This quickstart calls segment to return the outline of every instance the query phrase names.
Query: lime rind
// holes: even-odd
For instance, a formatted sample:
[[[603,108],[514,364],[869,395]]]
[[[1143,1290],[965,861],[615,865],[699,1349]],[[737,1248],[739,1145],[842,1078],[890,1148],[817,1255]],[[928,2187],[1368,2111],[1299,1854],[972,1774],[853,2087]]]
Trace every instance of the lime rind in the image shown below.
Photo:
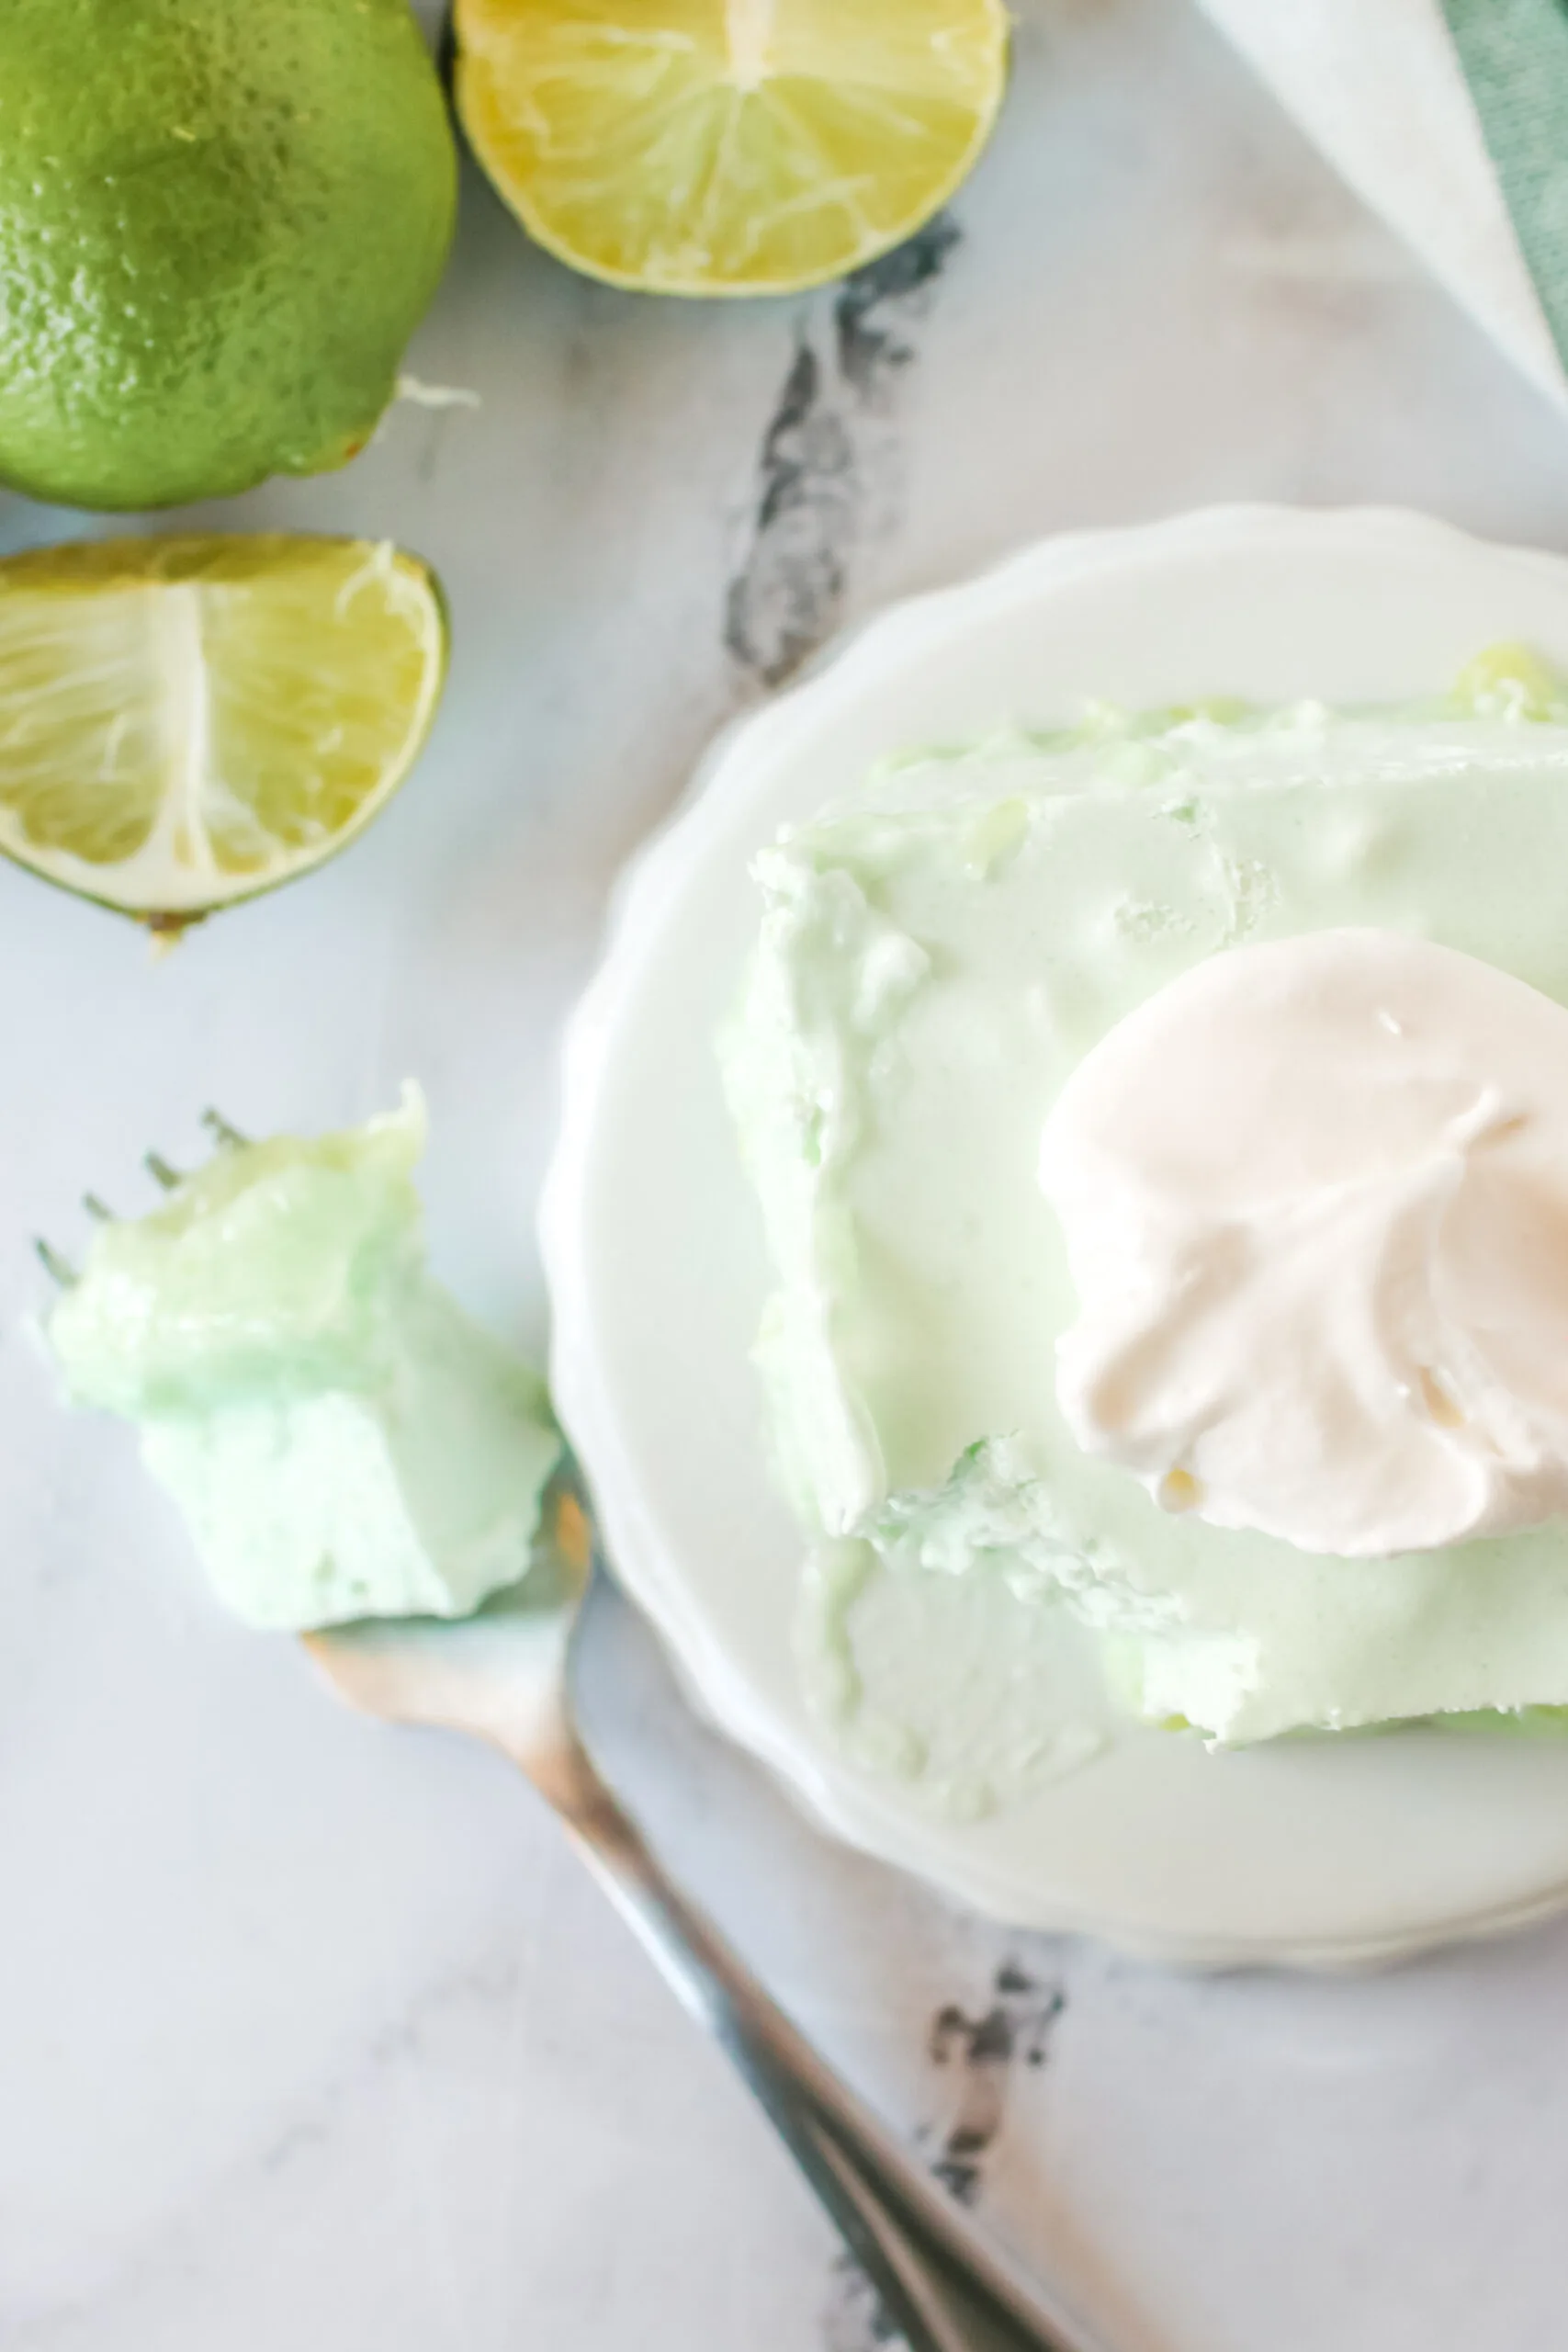
[[[72,507],[138,512],[240,493],[271,476],[301,477],[343,464],[366,444],[392,395],[400,357],[445,270],[456,220],[457,158],[446,104],[409,0],[247,0],[236,7],[188,0],[8,0],[0,10],[0,272],[6,337],[0,374],[0,480],[32,497]]]

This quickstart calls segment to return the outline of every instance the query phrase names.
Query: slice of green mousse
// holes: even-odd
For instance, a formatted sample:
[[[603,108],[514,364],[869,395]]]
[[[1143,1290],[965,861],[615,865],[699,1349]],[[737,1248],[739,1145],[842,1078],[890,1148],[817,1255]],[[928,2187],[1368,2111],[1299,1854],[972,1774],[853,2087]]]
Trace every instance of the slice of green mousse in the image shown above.
[[[96,1228],[79,1281],[60,1298],[48,1334],[72,1401],[118,1413],[140,1425],[144,1460],[180,1506],[221,1600],[253,1626],[301,1630],[371,1616],[463,1616],[527,1572],[545,1487],[561,1450],[541,1378],[462,1310],[428,1272],[414,1170],[426,1142],[425,1107],[411,1085],[399,1111],[335,1135],[226,1146],[152,1215]]]
[[[1568,1702],[1568,1521],[1389,1558],[1346,1560],[1163,1509],[1125,1468],[1082,1451],[1056,1403],[1056,1344],[1077,1311],[1060,1228],[1039,1184],[1040,1136],[1060,1089],[1100,1038],[1171,981],[1231,947],[1345,926],[1396,931],[1463,951],[1568,1005],[1568,714],[1554,679],[1513,648],[1474,662],[1454,695],[1427,706],[1337,713],[1311,703],[1258,714],[1210,707],[1131,718],[1102,711],[1071,734],[1017,736],[903,758],[761,854],[759,944],[720,1050],[744,1161],[759,1197],[775,1277],[757,1345],[774,1453],[807,1541],[860,1563],[811,1634],[813,1670],[867,1693],[865,1702],[967,1762],[998,1714],[1029,1608],[1098,1657],[1108,1706],[1232,1744],[1438,1716],[1542,1723]],[[933,1690],[928,1662],[954,1647],[955,1588],[1000,1620],[997,1586],[1017,1604],[995,1650]]]

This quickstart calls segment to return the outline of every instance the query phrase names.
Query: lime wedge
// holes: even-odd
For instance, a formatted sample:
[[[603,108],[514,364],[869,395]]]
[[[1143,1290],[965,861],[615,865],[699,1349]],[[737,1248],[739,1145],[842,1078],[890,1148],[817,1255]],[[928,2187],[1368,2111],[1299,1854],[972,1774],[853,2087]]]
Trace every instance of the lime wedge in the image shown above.
[[[170,930],[310,871],[355,837],[387,803],[411,767],[431,724],[444,678],[447,630],[437,585],[424,564],[386,543],[262,535],[123,539],[40,549],[0,561],[0,852],[57,885]]]
[[[795,290],[839,277],[901,242],[943,204],[971,168],[993,124],[1005,84],[1008,17],[1001,0],[456,0],[457,109],[480,164],[535,238],[570,266],[626,288],[688,295],[767,294]]]

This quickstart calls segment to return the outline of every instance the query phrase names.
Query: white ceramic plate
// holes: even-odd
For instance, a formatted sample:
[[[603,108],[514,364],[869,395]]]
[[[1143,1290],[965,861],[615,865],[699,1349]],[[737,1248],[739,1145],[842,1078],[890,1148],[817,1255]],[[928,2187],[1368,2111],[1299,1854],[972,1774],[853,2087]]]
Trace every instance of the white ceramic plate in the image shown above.
[[[1226,509],[1039,545],[974,582],[903,605],[864,629],[804,684],[720,741],[679,819],[644,852],[625,883],[606,957],[572,1025],[566,1057],[564,1127],[544,1207],[545,1249],[556,1314],[556,1402],[592,1486],[611,1556],[714,1721],[766,1761],[835,1833],[1012,1923],[1091,1931],[1138,1950],[1203,1965],[1266,1959],[1322,1965],[1371,1961],[1514,1923],[1568,1903],[1568,1745],[1421,1735],[1222,1754],[1131,1727],[1088,1767],[976,1825],[934,1820],[917,1791],[851,1767],[805,1709],[790,1645],[802,1539],[768,1478],[750,1351],[767,1280],[759,1218],[739,1166],[716,1072],[713,1037],[734,992],[758,914],[747,863],[784,820],[809,814],[892,747],[1068,718],[1086,695],[1139,707],[1214,693],[1355,702],[1440,689],[1482,645],[1519,637],[1568,666],[1568,561],[1477,542],[1430,520],[1397,513]]]

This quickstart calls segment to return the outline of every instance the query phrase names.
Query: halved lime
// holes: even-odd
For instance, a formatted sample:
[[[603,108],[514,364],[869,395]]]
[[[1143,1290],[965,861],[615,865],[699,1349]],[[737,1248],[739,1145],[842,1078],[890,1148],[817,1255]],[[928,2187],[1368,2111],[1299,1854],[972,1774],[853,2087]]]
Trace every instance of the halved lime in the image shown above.
[[[569,265],[623,287],[688,295],[767,294],[795,290],[840,276],[904,240],[942,205],[968,172],[991,130],[1005,84],[1008,17],[1001,0],[456,0],[457,109],[480,164],[535,238]]]
[[[436,581],[422,561],[382,542],[262,535],[131,538],[43,548],[0,561],[0,852],[55,884],[170,930],[312,869],[362,831],[395,793],[422,745],[441,696],[447,629]]]

